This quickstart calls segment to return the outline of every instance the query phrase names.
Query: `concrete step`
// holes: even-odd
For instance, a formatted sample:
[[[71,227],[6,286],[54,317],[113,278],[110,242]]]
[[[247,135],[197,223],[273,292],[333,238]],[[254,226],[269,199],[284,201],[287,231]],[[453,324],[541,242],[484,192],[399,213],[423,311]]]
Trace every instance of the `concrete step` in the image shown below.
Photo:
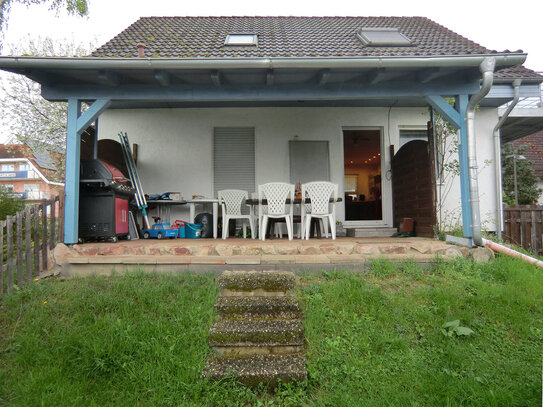
[[[255,386],[261,383],[265,383],[273,387],[277,385],[278,381],[287,382],[294,380],[301,381],[306,380],[307,374],[304,357],[300,354],[295,354],[291,355],[260,355],[245,357],[212,357],[208,359],[202,375],[204,377],[213,380],[219,380],[230,375],[236,377],[238,381],[246,385]]]
[[[214,323],[210,330],[209,339],[209,345],[219,350],[218,348],[233,347],[264,347],[268,348],[273,347],[301,347],[304,343],[304,332],[301,320],[278,320],[256,321],[232,320],[224,320]]]
[[[397,232],[397,228],[386,227],[378,228],[346,228],[347,236],[356,238],[361,237],[390,237]]]
[[[279,319],[289,320],[294,319],[301,319],[302,313],[297,300],[292,297],[219,297],[214,307],[216,312],[220,319],[244,319],[246,320]]]
[[[291,272],[285,271],[225,271],[216,279],[221,289],[221,296],[284,296],[295,287],[296,281],[295,275]]]

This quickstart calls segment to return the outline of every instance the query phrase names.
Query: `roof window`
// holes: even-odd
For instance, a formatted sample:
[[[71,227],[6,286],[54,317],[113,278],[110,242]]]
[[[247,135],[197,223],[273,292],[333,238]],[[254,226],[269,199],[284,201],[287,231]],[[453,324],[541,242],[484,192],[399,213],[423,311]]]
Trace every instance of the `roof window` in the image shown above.
[[[257,34],[228,34],[225,41],[225,45],[238,46],[246,46],[257,45],[258,38]]]
[[[413,42],[396,28],[363,28],[357,35],[364,45],[369,46],[409,46],[414,45]]]

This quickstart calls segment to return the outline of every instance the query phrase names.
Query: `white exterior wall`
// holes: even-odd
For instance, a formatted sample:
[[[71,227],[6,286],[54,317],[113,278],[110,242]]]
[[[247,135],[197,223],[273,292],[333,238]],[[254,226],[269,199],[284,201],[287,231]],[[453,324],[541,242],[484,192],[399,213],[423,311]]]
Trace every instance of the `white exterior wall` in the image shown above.
[[[476,112],[475,126],[476,148],[478,171],[479,176],[478,180],[479,190],[481,225],[483,231],[495,231],[496,207],[496,197],[495,170],[494,151],[493,130],[499,118],[497,109],[483,108]],[[457,176],[454,180],[453,185],[444,202],[442,214],[442,227],[446,229],[461,225],[461,209],[460,180]]]
[[[543,191],[543,180],[539,179],[537,183],[537,187],[541,190]],[[538,198],[537,203],[539,205],[543,205],[543,194],[540,194]]]
[[[154,109],[110,110],[101,115],[99,123],[99,138],[116,138],[119,131],[126,131],[131,143],[138,143],[138,170],[144,190],[148,194],[177,191],[187,200],[193,195],[213,196],[213,127],[255,127],[255,165],[256,185],[276,181],[289,182],[289,140],[328,140],[330,149],[330,169],[331,181],[339,184],[340,193],[342,197],[344,168],[342,129],[365,128],[382,128],[382,173],[383,225],[392,226],[391,182],[389,145],[393,144],[398,151],[399,129],[425,129],[430,116],[427,108],[200,108],[196,109]],[[492,130],[497,114],[495,110],[479,112],[477,116],[477,146],[481,168],[484,160],[493,159]],[[482,170],[479,183],[481,192],[481,215],[485,221],[494,207],[493,168],[492,164]],[[454,211],[461,206],[458,187],[451,191],[446,210]],[[172,209],[172,219],[188,220],[188,208],[180,208],[177,213]],[[337,205],[337,220],[344,221],[344,205]]]

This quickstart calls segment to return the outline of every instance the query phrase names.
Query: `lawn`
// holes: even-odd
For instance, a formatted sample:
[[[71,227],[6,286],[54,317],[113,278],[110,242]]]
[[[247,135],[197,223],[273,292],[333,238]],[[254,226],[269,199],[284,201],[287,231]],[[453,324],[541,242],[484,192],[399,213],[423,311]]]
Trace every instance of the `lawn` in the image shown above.
[[[238,406],[299,406],[303,405],[326,406],[519,406],[540,405],[543,338],[543,270],[507,257],[499,257],[489,264],[475,265],[469,261],[441,262],[430,268],[422,269],[411,263],[396,265],[376,261],[368,272],[361,274],[338,272],[302,276],[296,293],[304,306],[309,379],[306,383],[284,385],[273,391],[246,388],[229,379],[214,383],[200,379],[204,361],[210,350],[207,344],[207,334],[214,317],[213,307],[218,291],[212,275],[174,275],[133,273],[124,276],[79,278],[35,282],[0,301],[0,405],[21,406]],[[444,323],[459,320],[444,329]]]

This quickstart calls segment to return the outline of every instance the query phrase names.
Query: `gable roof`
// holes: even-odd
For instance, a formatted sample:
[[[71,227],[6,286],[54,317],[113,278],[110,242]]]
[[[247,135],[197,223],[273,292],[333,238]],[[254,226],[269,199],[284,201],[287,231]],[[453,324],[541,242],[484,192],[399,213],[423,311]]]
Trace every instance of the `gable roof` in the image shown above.
[[[146,46],[146,56],[172,58],[289,57],[363,57],[390,56],[433,56],[487,54],[496,53],[469,40],[424,17],[142,17],[118,35],[92,53],[92,56],[107,57],[138,57],[137,44],[143,42]],[[390,47],[378,47],[365,45],[358,39],[357,34],[362,28],[396,28],[414,42],[414,46]],[[258,46],[225,46],[226,35],[234,33],[258,34]]]

